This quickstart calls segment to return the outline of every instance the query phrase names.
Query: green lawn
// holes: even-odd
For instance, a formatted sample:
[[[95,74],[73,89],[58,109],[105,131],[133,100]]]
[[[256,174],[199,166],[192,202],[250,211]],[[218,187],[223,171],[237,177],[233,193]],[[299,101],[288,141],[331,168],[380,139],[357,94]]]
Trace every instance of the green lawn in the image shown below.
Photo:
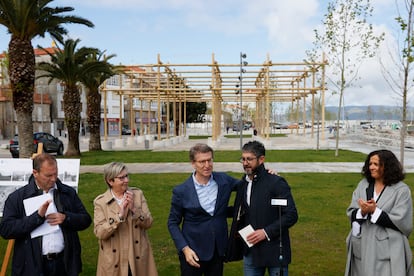
[[[291,230],[292,248],[293,254],[290,269],[290,275],[319,275],[324,276],[342,275],[344,270],[346,254],[345,239],[349,230],[349,223],[345,211],[351,199],[352,192],[361,178],[360,174],[354,173],[290,173],[283,175],[289,183],[299,212],[299,221]],[[143,189],[155,222],[149,232],[160,276],[179,275],[179,266],[175,248],[168,232],[166,224],[170,206],[171,192],[174,186],[184,181],[190,175],[186,173],[170,173],[166,174],[131,174],[130,185]],[[93,199],[107,188],[100,174],[85,173],[80,175],[79,182],[79,194],[91,215],[93,215]],[[93,225],[86,230],[79,233],[82,245],[83,275],[95,275],[97,255],[97,240],[93,233]],[[97,163],[101,164],[114,160],[121,160],[126,163],[135,162],[145,162],[145,159],[159,153],[144,152],[108,152],[96,154],[86,153],[82,156],[81,164],[92,164],[92,160],[96,158]],[[284,162],[305,159],[304,155],[314,155],[314,159],[328,161],[332,159],[333,151],[274,151],[274,162]],[[242,262],[225,263],[225,276],[242,276]],[[351,161],[360,162],[364,160],[365,155],[346,151],[341,151],[340,156]],[[216,160],[223,161],[232,154],[231,158],[237,160],[240,156],[239,151],[232,152],[217,152]],[[186,153],[176,153],[175,157],[163,152],[164,160],[172,158],[188,158]],[[0,238],[0,260],[3,260],[7,241]],[[414,174],[408,174],[406,181],[412,188],[414,181]],[[229,173],[236,177],[241,177],[239,173]],[[409,241],[414,245],[413,234]],[[268,157],[273,156],[273,151],[269,151]]]
[[[81,161],[81,165],[100,165],[108,163],[114,160],[121,160],[125,163],[140,163],[151,162],[155,163],[164,162],[189,162],[189,155],[188,150],[184,151],[161,151],[140,150],[136,151],[112,151],[86,152],[82,153]],[[364,162],[366,155],[362,153],[346,150],[340,150],[338,158],[334,156],[334,150],[266,150],[266,162]],[[241,155],[240,151],[236,150],[219,150],[214,152],[214,162],[238,162]]]

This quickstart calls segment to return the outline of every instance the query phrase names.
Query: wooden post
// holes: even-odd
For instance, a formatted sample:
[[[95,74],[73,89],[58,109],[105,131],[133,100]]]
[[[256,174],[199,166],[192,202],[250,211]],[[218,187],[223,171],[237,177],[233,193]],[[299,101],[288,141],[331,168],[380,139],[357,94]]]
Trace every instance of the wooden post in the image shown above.
[[[43,143],[39,143],[37,148],[37,152],[32,154],[31,160],[32,159],[36,158],[35,157],[43,152]]]
[[[3,260],[3,264],[1,266],[0,276],[6,276],[7,267],[9,263],[10,258],[12,250],[13,250],[14,240],[9,240],[9,242],[7,244],[6,254],[4,256]]]
[[[14,239],[10,239],[7,246],[5,255],[4,256],[2,265],[0,273],[0,276],[5,276],[12,251],[14,244],[15,240]],[[43,152],[43,143],[39,143],[37,148],[37,152],[32,155],[31,159],[35,158],[35,157]]]
[[[0,273],[0,276],[5,276],[6,274],[7,269],[9,261],[14,244],[15,239],[12,239],[8,241],[8,245],[7,246],[6,251],[3,262]]]

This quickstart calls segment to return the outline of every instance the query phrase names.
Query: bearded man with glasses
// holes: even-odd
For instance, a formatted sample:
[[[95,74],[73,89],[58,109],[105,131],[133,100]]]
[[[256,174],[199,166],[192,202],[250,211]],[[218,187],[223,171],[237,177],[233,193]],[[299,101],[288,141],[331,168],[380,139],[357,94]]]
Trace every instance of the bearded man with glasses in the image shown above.
[[[282,275],[288,276],[288,265],[291,261],[291,252],[289,230],[298,220],[297,209],[289,186],[286,180],[280,176],[271,174],[267,172],[264,165],[265,157],[265,148],[263,144],[257,141],[251,141],[242,146],[242,157],[240,161],[245,172],[242,185],[240,185],[235,199],[233,220],[231,230],[227,255],[227,261],[244,260],[244,276],[251,276],[264,275],[267,269],[270,276]],[[244,236],[245,241],[238,232],[246,227],[251,228]]]

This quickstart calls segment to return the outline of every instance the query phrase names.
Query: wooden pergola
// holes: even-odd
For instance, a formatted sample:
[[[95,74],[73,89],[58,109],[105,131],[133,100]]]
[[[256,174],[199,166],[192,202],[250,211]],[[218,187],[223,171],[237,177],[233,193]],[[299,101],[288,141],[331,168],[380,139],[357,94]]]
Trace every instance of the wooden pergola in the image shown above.
[[[104,104],[106,109],[106,93],[110,92],[122,95],[130,100],[131,126],[134,121],[132,106],[132,99],[137,97],[140,101],[157,102],[158,116],[158,139],[161,139],[161,108],[164,103],[167,107],[166,114],[166,122],[174,121],[174,125],[179,125],[179,135],[185,135],[186,112],[185,107],[185,102],[210,102],[212,114],[212,140],[216,141],[221,134],[222,102],[239,103],[240,114],[243,115],[243,104],[255,103],[256,109],[254,121],[255,128],[261,136],[268,140],[270,132],[271,104],[275,102],[288,102],[298,116],[300,103],[303,102],[303,118],[296,117],[296,121],[306,122],[306,100],[310,94],[312,133],[315,120],[315,94],[320,93],[321,120],[323,129],[325,122],[324,104],[325,90],[325,68],[327,64],[324,57],[321,62],[308,62],[274,63],[267,57],[265,62],[258,64],[245,64],[241,59],[240,64],[219,64],[212,53],[211,63],[201,64],[179,64],[163,63],[158,55],[156,64],[125,66],[124,74],[128,76],[128,81],[120,84],[119,88],[110,88],[104,85],[101,90],[104,95]],[[167,125],[167,137],[170,132],[168,123]],[[317,72],[321,78],[317,84]],[[122,106],[122,97],[120,97],[120,106]],[[171,112],[170,103],[173,110],[179,112]],[[144,112],[142,106],[139,112]],[[108,132],[105,128],[105,137]],[[143,123],[141,119],[141,130]]]

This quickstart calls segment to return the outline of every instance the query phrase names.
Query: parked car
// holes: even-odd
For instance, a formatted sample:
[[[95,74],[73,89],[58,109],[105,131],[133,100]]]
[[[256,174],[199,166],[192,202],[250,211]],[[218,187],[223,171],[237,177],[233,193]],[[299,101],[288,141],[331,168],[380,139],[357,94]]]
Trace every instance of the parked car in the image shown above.
[[[33,134],[33,153],[37,152],[38,145],[39,143],[43,143],[43,152],[51,153],[55,153],[58,155],[63,155],[64,149],[64,147],[63,142],[54,136],[48,133],[42,132],[37,132]],[[19,158],[19,143],[18,136],[17,134],[10,140],[9,149],[11,154],[13,158]]]
[[[239,131],[239,126],[241,125],[237,124],[234,124],[232,130],[235,131]],[[244,124],[243,126],[243,130],[249,130],[251,126],[248,124]]]
[[[122,131],[121,134],[124,135],[131,135],[131,129],[125,128],[127,127],[122,127]]]
[[[364,129],[374,129],[375,127],[373,125],[369,124],[365,124],[361,125],[361,128]]]
[[[285,124],[275,123],[273,126],[274,129],[288,129],[288,125]]]

